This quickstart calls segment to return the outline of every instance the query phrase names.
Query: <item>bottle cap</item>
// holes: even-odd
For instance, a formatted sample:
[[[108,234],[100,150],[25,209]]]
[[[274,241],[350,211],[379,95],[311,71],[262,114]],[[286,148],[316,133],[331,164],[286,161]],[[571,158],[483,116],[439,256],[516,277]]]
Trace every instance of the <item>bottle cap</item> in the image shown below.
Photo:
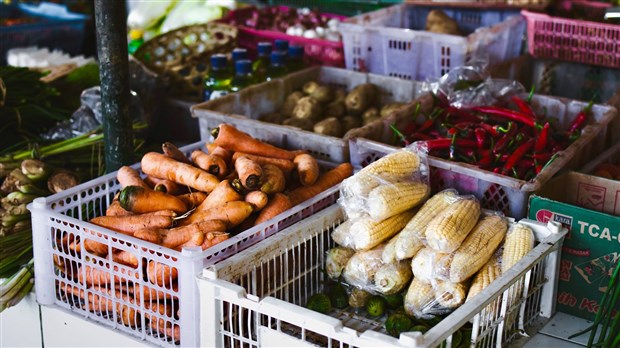
[[[210,59],[212,68],[218,69],[222,69],[226,68],[227,63],[227,59],[226,55],[222,54],[213,54]]]
[[[274,41],[276,51],[280,51],[287,52],[288,50],[289,45],[289,41],[288,40],[278,39]]]
[[[289,47],[288,53],[291,58],[298,58],[303,57],[304,51],[304,47],[295,45],[293,45]]]
[[[269,42],[259,42],[257,46],[257,48],[259,56],[268,56],[271,54],[272,50],[272,44]]]
[[[275,51],[271,53],[271,65],[276,66],[283,65],[285,64],[286,54],[283,52],[279,51]]]
[[[246,49],[242,48],[235,48],[232,52],[232,58],[233,62],[235,62],[242,59],[248,59],[248,53]]]
[[[237,74],[248,74],[252,72],[252,62],[246,59],[242,59],[235,62],[235,67]]]

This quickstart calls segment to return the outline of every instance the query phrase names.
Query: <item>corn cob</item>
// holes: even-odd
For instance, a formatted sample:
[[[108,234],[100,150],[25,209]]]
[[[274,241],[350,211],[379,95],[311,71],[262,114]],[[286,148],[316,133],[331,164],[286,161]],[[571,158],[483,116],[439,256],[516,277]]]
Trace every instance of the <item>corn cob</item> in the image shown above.
[[[328,275],[331,279],[338,279],[340,276],[348,261],[353,255],[355,252],[353,249],[341,247],[337,247],[330,249],[327,253],[325,261],[326,267],[326,271]]]
[[[467,295],[466,302],[472,299],[491,283],[501,275],[501,268],[498,262],[498,258],[493,255],[485,265],[478,271],[474,277],[471,285]]]
[[[456,283],[464,281],[477,272],[491,257],[505,236],[508,227],[505,219],[497,215],[491,215],[480,220],[461,245],[456,251],[450,266],[450,281]]]
[[[405,287],[410,281],[412,277],[412,272],[408,262],[404,261],[400,261],[400,262],[388,264],[384,264],[377,272],[374,278],[375,290],[385,295],[389,295],[397,293]]]
[[[388,264],[394,263],[398,261],[396,258],[395,248],[396,242],[400,233],[399,231],[399,233],[392,237],[386,244],[384,250],[382,254],[382,259],[383,263]]]
[[[426,319],[433,316],[428,314],[436,304],[435,297],[435,293],[431,284],[414,277],[410,284],[404,299],[404,309],[408,315],[418,318]]]
[[[376,161],[370,164],[351,177],[343,181],[343,190],[354,196],[361,196],[365,197],[372,189],[378,186],[385,180],[389,181],[395,179],[404,178],[410,176],[419,169],[420,163],[419,156],[411,151],[404,150],[400,150],[387,155]]]
[[[370,250],[356,252],[347,262],[342,274],[344,279],[349,284],[361,288],[367,288],[373,285],[375,274],[383,264],[381,258],[382,253],[385,245],[382,244]]]
[[[453,309],[458,307],[464,303],[467,293],[467,288],[464,283],[454,283],[447,281],[434,281],[433,284],[433,288],[435,292],[435,297],[439,305],[440,305],[446,308]]]
[[[335,228],[331,235],[332,240],[339,245],[343,247],[350,248],[354,248],[353,238],[350,230],[352,223],[351,219],[346,221],[342,222],[339,226]]]
[[[381,221],[376,221],[369,217],[363,217],[356,220],[351,227],[351,232],[356,250],[367,250],[372,248],[398,233],[414,215],[414,210],[409,210]]]
[[[535,243],[533,232],[528,226],[518,223],[511,227],[506,235],[506,239],[504,243],[504,249],[502,255],[502,264],[501,262],[502,273],[504,273],[514,265],[530,251],[534,246],[534,241]]]
[[[480,203],[475,199],[462,199],[452,204],[432,220],[429,224],[426,231],[426,239],[428,246],[438,251],[446,253],[450,253],[456,250],[476,224],[480,213]]]
[[[431,282],[438,279],[449,279],[450,263],[452,259],[452,255],[438,252],[430,248],[427,247],[420,250],[412,260],[411,263],[411,268],[415,277],[427,282]]]
[[[395,247],[396,251],[396,257],[400,260],[402,260],[414,257],[419,250],[423,247],[423,240],[425,240],[425,231],[427,226],[433,218],[455,201],[457,194],[455,190],[445,190],[436,194],[430,198],[407,224],[398,236],[398,240]]]
[[[421,182],[400,182],[396,183],[380,185],[372,190],[368,196],[368,212],[371,217],[376,220],[382,220],[405,211],[414,207],[421,203],[427,196],[430,191],[430,187],[426,184]]]

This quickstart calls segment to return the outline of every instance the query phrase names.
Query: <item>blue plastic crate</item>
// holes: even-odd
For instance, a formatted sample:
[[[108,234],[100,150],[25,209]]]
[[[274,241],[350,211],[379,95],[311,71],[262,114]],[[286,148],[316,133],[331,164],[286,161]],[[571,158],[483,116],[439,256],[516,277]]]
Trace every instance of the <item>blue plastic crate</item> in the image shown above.
[[[46,47],[50,49],[58,49],[72,55],[82,54],[85,23],[89,16],[81,14],[69,12],[65,6],[51,3],[41,3],[35,6],[25,4],[13,5],[6,5],[0,4],[0,18],[20,18],[27,17],[35,20],[35,22],[8,26],[0,26],[0,64],[6,64],[6,55],[9,49],[17,47],[27,47],[31,46]]]

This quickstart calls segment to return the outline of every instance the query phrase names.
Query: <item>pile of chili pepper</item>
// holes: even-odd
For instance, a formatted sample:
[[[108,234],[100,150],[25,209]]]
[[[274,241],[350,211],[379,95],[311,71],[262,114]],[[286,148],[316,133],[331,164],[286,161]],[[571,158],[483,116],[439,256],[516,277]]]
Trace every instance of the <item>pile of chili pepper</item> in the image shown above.
[[[567,130],[559,130],[542,115],[534,112],[530,104],[531,96],[526,100],[514,95],[506,106],[478,106],[467,108],[458,108],[451,106],[444,100],[435,96],[435,102],[432,111],[426,114],[422,123],[416,122],[420,113],[420,104],[415,111],[411,122],[402,131],[391,125],[396,140],[402,147],[415,142],[425,142],[430,155],[476,165],[482,169],[524,180],[531,180],[556,158],[558,152],[565,149],[579,137],[588,120],[592,106],[592,102],[577,115]]]

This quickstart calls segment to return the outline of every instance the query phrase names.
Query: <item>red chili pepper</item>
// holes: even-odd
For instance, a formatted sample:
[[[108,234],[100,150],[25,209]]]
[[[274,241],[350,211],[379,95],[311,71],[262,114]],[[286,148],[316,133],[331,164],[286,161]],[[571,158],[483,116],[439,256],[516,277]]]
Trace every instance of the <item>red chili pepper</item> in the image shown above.
[[[482,128],[476,128],[474,131],[478,147],[478,149],[482,150],[484,147],[484,146],[486,139],[487,132]]]
[[[497,142],[493,148],[493,153],[497,154],[501,152],[506,148],[507,148],[510,142],[513,141],[513,137],[514,137],[517,131],[516,127],[509,127],[508,132],[501,137]]]
[[[480,151],[481,155],[482,155],[480,161],[478,162],[479,166],[485,167],[490,165],[492,161],[491,151],[489,150],[484,150]]]
[[[422,140],[430,140],[435,139],[431,136],[426,134],[420,133],[413,133],[415,134],[411,134],[408,138],[411,142]]]
[[[428,119],[421,125],[417,131],[418,132],[423,132],[428,129],[434,124],[434,120],[430,119]]]
[[[493,137],[497,137],[499,134],[495,127],[483,122],[478,125],[481,127],[485,130]]]
[[[473,110],[493,116],[518,122],[523,123],[529,126],[535,127],[536,123],[534,119],[520,112],[514,110],[493,106],[478,106],[473,108]]]
[[[411,134],[415,132],[416,130],[416,124],[414,122],[410,122],[412,123],[407,124],[405,128],[403,133],[406,134]]]
[[[573,121],[570,126],[568,132],[571,134],[575,133],[583,128],[586,122],[591,109],[593,105],[593,101],[590,101],[590,103],[583,110],[578,113]]]
[[[543,153],[539,153],[531,155],[531,158],[536,161],[546,161],[552,157],[552,154],[549,152],[541,152]]]
[[[534,144],[534,139],[530,139],[530,140],[520,145],[510,156],[503,166],[502,171],[505,174],[512,170],[515,165],[518,161],[524,157],[524,156],[530,149]]]
[[[522,113],[532,118],[532,119],[536,119],[536,116],[531,107],[526,101],[515,95],[514,94],[511,98],[511,99]]]
[[[435,139],[423,141],[427,146],[429,151],[432,150],[444,149],[448,149],[452,142],[452,138],[442,138],[438,139]],[[475,141],[464,139],[456,139],[455,144],[460,147],[467,148],[477,147]]]
[[[546,122],[537,138],[534,150],[535,153],[539,153],[545,149],[547,145],[548,140],[548,134],[550,125],[549,122]]]
[[[468,111],[470,110],[461,109],[454,107],[450,106],[446,108],[446,110],[449,115],[453,115],[458,117],[459,120],[463,121],[476,122],[480,122],[481,118],[478,116]]]

